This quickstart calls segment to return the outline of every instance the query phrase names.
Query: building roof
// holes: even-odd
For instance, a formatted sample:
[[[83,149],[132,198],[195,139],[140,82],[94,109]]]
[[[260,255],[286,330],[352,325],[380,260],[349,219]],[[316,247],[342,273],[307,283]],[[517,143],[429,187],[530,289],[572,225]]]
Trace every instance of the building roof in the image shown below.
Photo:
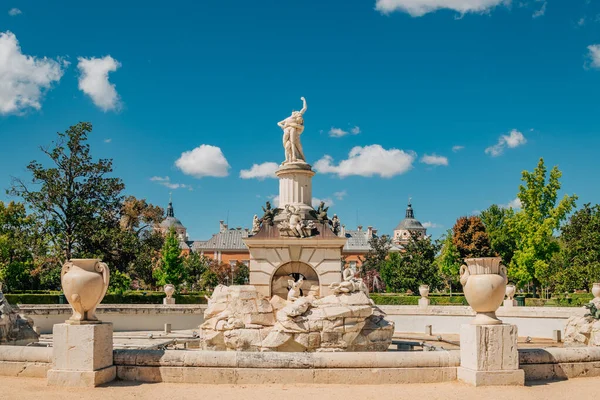
[[[378,236],[372,233],[370,235],[368,230],[345,230],[345,236],[347,240],[342,252],[368,252],[371,248],[369,242],[370,238],[374,236],[376,237]],[[402,250],[402,246],[396,244],[392,244],[390,250],[393,252]]]
[[[406,210],[405,218],[399,223],[395,229],[395,231],[399,230],[422,231],[426,231],[426,229],[419,221],[414,218],[414,212],[411,205],[410,200]]]
[[[203,241],[195,241],[191,242],[191,249],[196,252],[205,251],[214,251],[231,250],[248,251],[248,249],[242,240],[248,237],[249,233],[247,229],[228,229],[220,231],[219,233],[213,235],[209,240]]]

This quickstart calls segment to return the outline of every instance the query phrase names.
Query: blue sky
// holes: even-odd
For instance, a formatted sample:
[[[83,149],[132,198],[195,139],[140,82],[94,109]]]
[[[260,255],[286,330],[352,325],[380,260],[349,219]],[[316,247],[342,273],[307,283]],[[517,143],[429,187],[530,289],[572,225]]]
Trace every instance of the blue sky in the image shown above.
[[[563,192],[580,196],[578,204],[599,202],[600,140],[600,0],[528,1],[476,0],[354,0],[153,2],[107,1],[94,5],[78,1],[49,2],[13,0],[0,2],[0,189],[9,188],[11,176],[28,177],[25,167],[31,159],[42,159],[37,146],[50,143],[57,133],[80,121],[91,121],[95,127],[90,139],[94,157],[113,157],[115,174],[123,178],[128,193],[165,207],[172,190],[176,214],[188,228],[191,239],[206,239],[218,229],[218,220],[228,220],[230,226],[251,226],[252,217],[266,200],[278,193],[277,179],[242,179],[239,172],[264,163],[283,161],[282,134],[276,123],[301,107],[301,95],[309,102],[302,139],[308,163],[321,168],[313,180],[313,196],[333,202],[331,208],[350,229],[359,224],[390,233],[403,216],[408,196],[412,197],[417,219],[435,226],[429,230],[436,236],[452,226],[457,217],[487,208],[491,203],[506,204],[515,199],[522,169],[533,170],[540,156],[563,171]],[[0,200],[10,200],[2,190]],[[269,163],[258,170],[269,171]]]

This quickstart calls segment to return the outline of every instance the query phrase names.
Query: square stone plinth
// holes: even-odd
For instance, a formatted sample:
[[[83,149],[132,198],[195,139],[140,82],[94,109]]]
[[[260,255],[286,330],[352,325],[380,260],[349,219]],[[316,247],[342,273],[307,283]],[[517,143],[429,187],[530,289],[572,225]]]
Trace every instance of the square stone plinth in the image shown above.
[[[489,325],[469,325],[461,325],[460,336],[460,348],[461,364],[460,371],[457,376],[459,380],[478,386],[489,385],[524,385],[524,372],[519,369],[519,363],[517,345],[517,327],[509,324]]]
[[[516,369],[518,370],[502,371],[476,371],[463,367],[459,367],[457,370],[457,379],[465,383],[475,386],[524,386],[524,370]]]
[[[428,307],[430,304],[430,300],[431,299],[422,297],[418,301],[418,306],[421,307]]]
[[[74,387],[93,387],[116,380],[116,366],[111,366],[95,371],[80,371],[60,370],[52,369],[47,372],[47,384],[51,386]]]
[[[53,367],[48,373],[48,384],[59,386],[95,386],[113,380],[115,376],[115,370],[113,364],[113,327],[111,323],[102,323],[87,325],[56,324],[53,328]]]
[[[171,305],[176,304],[175,298],[163,298],[163,305]]]
[[[505,299],[503,302],[503,306],[508,308],[512,307],[516,307],[517,306],[517,302],[518,301],[514,300]]]

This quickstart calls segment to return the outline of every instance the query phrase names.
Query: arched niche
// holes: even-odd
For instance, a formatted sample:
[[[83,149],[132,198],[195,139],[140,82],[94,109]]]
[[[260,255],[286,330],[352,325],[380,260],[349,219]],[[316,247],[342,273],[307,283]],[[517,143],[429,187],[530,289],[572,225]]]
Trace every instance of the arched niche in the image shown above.
[[[313,294],[317,296],[319,295],[319,278],[317,272],[308,264],[301,262],[288,262],[275,270],[271,279],[271,296],[276,295],[286,300],[289,289],[288,281],[293,279],[297,280],[301,274],[304,278],[304,279],[301,289],[303,295]]]

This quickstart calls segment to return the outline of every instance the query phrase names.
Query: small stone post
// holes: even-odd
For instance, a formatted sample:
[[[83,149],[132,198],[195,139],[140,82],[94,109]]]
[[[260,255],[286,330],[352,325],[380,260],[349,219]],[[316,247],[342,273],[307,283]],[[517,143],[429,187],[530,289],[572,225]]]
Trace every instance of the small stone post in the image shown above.
[[[420,307],[428,307],[430,304],[430,299],[428,298],[429,290],[430,290],[429,285],[420,285],[419,290],[421,297],[418,301],[419,308]]]

